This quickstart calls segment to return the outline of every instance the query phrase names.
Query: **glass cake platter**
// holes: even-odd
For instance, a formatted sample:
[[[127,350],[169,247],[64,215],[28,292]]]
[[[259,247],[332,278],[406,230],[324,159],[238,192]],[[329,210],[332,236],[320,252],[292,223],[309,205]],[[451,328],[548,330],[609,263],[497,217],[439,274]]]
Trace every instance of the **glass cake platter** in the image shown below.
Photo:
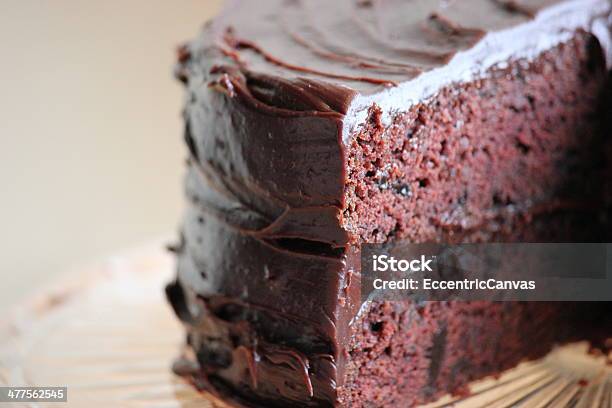
[[[13,310],[0,325],[0,386],[67,386],[68,403],[0,403],[0,407],[102,407],[192,408],[228,407],[211,396],[196,392],[185,382],[171,373],[170,366],[183,340],[183,331],[164,298],[163,287],[174,276],[172,256],[164,251],[162,242],[158,242],[145,248],[116,256],[91,267],[63,277],[59,282]],[[469,385],[469,396],[446,396],[427,407],[497,408],[508,407],[542,408],[547,407],[612,408],[612,356],[587,354],[588,345],[579,343],[556,349],[542,360],[524,363],[496,378],[487,378]]]

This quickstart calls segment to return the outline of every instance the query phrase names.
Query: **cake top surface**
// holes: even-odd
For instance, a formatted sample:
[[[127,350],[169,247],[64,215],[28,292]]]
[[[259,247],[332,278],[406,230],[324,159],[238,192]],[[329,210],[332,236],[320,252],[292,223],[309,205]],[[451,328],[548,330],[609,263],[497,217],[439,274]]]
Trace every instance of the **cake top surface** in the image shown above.
[[[489,31],[510,27],[532,19],[539,10],[560,0],[345,0],[336,1],[316,0],[273,0],[261,2],[233,1],[214,23],[221,46],[231,50],[237,58],[251,70],[284,78],[303,77],[326,80],[360,90],[367,90],[379,86],[391,86],[445,64],[458,52],[472,47]]]
[[[520,58],[534,56],[564,40],[577,28],[590,29],[595,18],[609,18],[609,0],[281,0],[251,1],[235,0],[227,3],[221,14],[205,26],[203,34],[189,46],[189,53],[200,52],[199,72],[206,82],[215,82],[230,93],[239,81],[256,97],[291,110],[334,111],[343,114],[355,109],[356,96],[367,96],[356,106],[358,111],[373,101],[368,96],[396,92],[402,85],[421,81],[408,95],[402,95],[402,99],[415,102],[431,95],[438,88],[447,83],[466,80],[468,76],[513,57]]]

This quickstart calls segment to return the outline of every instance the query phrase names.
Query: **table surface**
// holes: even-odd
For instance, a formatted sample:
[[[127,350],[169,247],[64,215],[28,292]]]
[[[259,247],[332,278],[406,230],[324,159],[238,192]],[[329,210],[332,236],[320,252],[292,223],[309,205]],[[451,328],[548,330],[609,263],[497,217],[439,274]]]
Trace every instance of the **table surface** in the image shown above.
[[[162,243],[114,257],[63,279],[34,298],[13,310],[9,323],[0,326],[0,385],[68,386],[68,407],[107,407],[111,406],[164,408],[179,407],[221,407],[225,405],[209,396],[197,392],[170,372],[170,365],[183,339],[183,330],[164,299],[163,286],[173,275],[173,259],[160,248]],[[612,408],[612,367],[610,357],[587,355],[587,344],[575,344],[558,349],[540,361],[524,363],[496,379],[488,378],[470,385],[471,396],[461,399],[449,395],[427,408],[448,406],[465,407],[560,407],[569,406]],[[58,407],[57,403],[15,406]]]

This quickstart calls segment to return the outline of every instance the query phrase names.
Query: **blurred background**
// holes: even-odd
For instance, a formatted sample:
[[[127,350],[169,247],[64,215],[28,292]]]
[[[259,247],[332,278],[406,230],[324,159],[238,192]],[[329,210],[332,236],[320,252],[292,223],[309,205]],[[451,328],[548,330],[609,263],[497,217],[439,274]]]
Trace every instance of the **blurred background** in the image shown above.
[[[27,294],[51,281],[63,272],[116,252],[140,245],[161,237],[172,237],[176,229],[182,206],[181,179],[185,154],[180,116],[183,90],[171,75],[177,45],[197,34],[201,25],[219,9],[220,0],[182,0],[178,2],[163,0],[0,0],[0,59],[2,68],[0,78],[0,266],[1,270],[0,311],[4,311]]]

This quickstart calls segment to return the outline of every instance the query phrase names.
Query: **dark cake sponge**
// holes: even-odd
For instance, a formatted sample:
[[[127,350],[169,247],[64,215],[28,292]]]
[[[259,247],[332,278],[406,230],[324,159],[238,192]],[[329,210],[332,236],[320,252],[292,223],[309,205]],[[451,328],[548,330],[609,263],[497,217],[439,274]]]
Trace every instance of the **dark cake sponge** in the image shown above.
[[[610,43],[610,4],[604,0],[565,1],[475,0],[440,2],[318,1],[281,0],[264,2],[233,1],[219,18],[208,24],[199,39],[180,49],[177,76],[186,84],[185,139],[190,152],[186,189],[189,202],[178,248],[178,279],[167,288],[168,297],[187,330],[185,356],[174,368],[197,386],[247,406],[277,407],[296,406],[412,406],[464,387],[467,382],[543,355],[557,342],[568,341],[598,319],[602,330],[594,330],[593,339],[612,332],[608,306],[588,304],[450,302],[409,303],[361,302],[359,294],[359,245],[396,239],[451,242],[608,240],[610,228],[600,220],[609,217],[610,190],[605,181],[610,179],[610,133],[604,127],[611,115],[605,94],[611,90],[605,56]]]

